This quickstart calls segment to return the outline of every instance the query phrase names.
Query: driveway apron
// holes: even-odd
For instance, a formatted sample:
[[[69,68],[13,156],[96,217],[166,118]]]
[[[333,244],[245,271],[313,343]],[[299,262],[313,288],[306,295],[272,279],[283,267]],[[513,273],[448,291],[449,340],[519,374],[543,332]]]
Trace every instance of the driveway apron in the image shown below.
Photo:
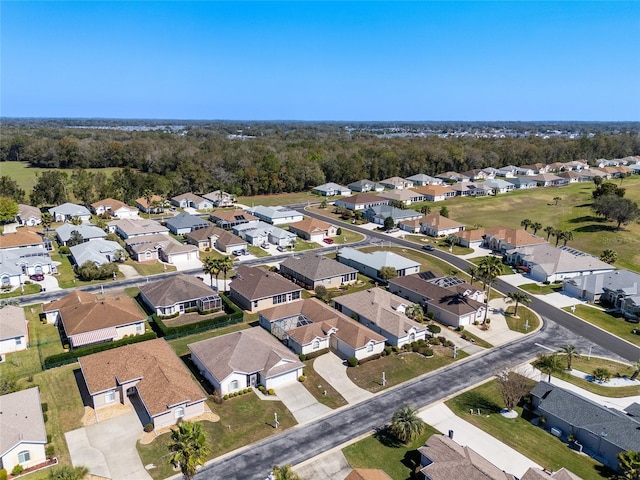
[[[372,397],[372,393],[360,388],[351,381],[346,373],[347,368],[342,359],[332,352],[329,352],[315,359],[313,366],[316,372],[332,385],[345,399],[350,404],[357,403]]]
[[[277,388],[276,393],[278,397],[294,416],[298,423],[303,423],[317,418],[331,412],[330,408],[318,402],[312,394],[299,382],[295,382],[288,385],[284,385]]]

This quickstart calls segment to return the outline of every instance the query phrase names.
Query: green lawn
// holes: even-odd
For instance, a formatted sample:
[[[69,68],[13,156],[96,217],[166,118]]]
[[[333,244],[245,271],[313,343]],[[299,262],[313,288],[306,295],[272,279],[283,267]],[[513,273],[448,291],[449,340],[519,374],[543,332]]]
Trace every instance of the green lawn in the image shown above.
[[[562,283],[556,284],[547,284],[549,285],[534,283],[520,285],[517,287],[528,293],[539,295],[544,295],[559,292],[563,289]]]
[[[493,345],[479,337],[471,333],[467,330],[463,330],[465,331],[461,332],[461,336],[463,335],[468,339],[472,339],[474,340],[474,344],[483,348],[491,348],[494,346]]]
[[[217,258],[221,258],[225,256],[226,255],[214,248],[210,248],[209,250],[200,250],[199,255],[200,260],[204,261],[205,258],[210,257]]]
[[[518,318],[513,317],[514,306],[508,307],[505,316],[506,321],[509,329],[524,334],[529,333],[536,330],[540,324],[540,320],[536,314],[530,309],[520,304],[518,307]],[[528,322],[529,327],[527,330],[525,327]]]
[[[441,250],[449,251],[450,245],[446,243],[445,239],[441,238],[437,238],[431,237],[425,235],[413,234],[408,234],[401,237],[405,239],[417,243],[421,245],[426,245],[430,244],[436,247]],[[455,245],[451,253],[455,255],[465,255],[473,252],[474,250],[470,248],[459,246],[461,245]]]
[[[302,240],[298,238],[295,243],[294,247],[294,251],[297,252],[310,250],[314,249],[319,248],[318,244],[314,242],[309,242]]]
[[[598,309],[582,305],[577,305],[574,314],[582,319],[599,327],[615,335],[636,345],[640,346],[640,336],[631,332],[636,328],[639,328],[637,324],[626,321],[622,316],[615,316]],[[571,312],[571,307],[567,307],[563,310]]]
[[[445,402],[458,416],[481,429],[529,458],[547,469],[555,471],[565,467],[586,480],[596,480],[608,477],[601,475],[603,468],[601,464],[586,456],[577,453],[569,449],[567,445],[554,436],[540,428],[533,425],[526,419],[522,417],[523,411],[521,407],[515,407],[520,415],[517,419],[509,419],[502,416],[499,412],[505,406],[495,380],[486,383]],[[469,415],[470,410],[477,411],[478,407],[483,415]]]
[[[206,421],[202,422],[208,442],[212,450],[211,459],[238,448],[247,445],[296,425],[295,419],[282,403],[278,401],[261,401],[254,393],[250,393],[227,400],[220,405],[209,403],[210,408],[220,416],[220,421],[214,423]],[[149,446],[138,443],[137,448],[144,465],[152,463],[158,467],[148,471],[155,480],[163,479],[175,474],[172,468],[167,462],[167,446],[170,442],[170,432],[157,437]],[[279,429],[273,428],[274,413],[278,413]]]
[[[322,377],[313,369],[313,363],[315,359],[305,360],[304,375],[306,376],[306,380],[303,384],[312,395],[321,403],[333,409],[338,408],[347,404],[346,400]]]
[[[426,271],[430,270],[439,276],[451,275],[455,273],[459,277],[466,280],[470,278],[465,272],[462,272],[451,265],[437,258],[413,250],[400,247],[366,247],[359,250],[365,252],[370,252],[383,250],[393,252],[406,258],[408,258],[421,264],[421,271]]]
[[[65,255],[61,255],[56,247],[54,251],[49,253],[52,261],[60,263],[56,266],[58,273],[56,276],[58,283],[61,288],[73,288],[86,285],[105,283],[109,283],[112,279],[88,281],[81,281],[76,275],[70,260],[70,256]],[[125,279],[124,275],[118,271],[117,276],[118,279]]]
[[[251,327],[248,323],[243,322],[225,327],[182,337],[170,340],[168,342],[171,347],[178,356],[181,356],[189,354],[188,344],[194,343],[199,341],[237,331]]]
[[[503,263],[501,265],[502,270],[501,275],[510,275],[514,273],[512,268],[508,265],[507,265]],[[468,260],[470,262],[476,265],[479,265],[485,257],[476,257]]]
[[[147,276],[164,273],[165,272],[171,272],[176,271],[176,266],[164,264],[160,262],[144,263],[136,262],[130,259],[124,263],[133,267],[139,275],[143,276]]]
[[[269,253],[260,247],[259,246],[255,246],[249,245],[248,248],[251,254],[259,258],[265,257],[269,257],[270,255]]]
[[[640,386],[610,387],[603,386],[572,375],[567,372],[563,371],[554,373],[553,376],[569,382],[593,393],[607,397],[619,398],[640,395]],[[594,357],[589,358],[583,354],[581,357],[572,359],[572,368],[585,373],[591,373],[597,368],[607,368],[611,373],[613,378],[617,375],[630,377],[634,372],[634,368],[629,365],[602,358]]]
[[[42,288],[39,284],[36,283],[24,284],[24,291],[19,287],[12,291],[5,293],[0,293],[0,299],[4,299],[9,298],[25,295],[35,294],[40,292]]]
[[[405,445],[389,435],[386,429],[374,434],[346,447],[342,451],[350,465],[354,468],[382,469],[394,480],[405,480],[413,478],[416,471],[420,464],[420,455],[417,449],[423,445],[433,434],[441,434],[434,428],[427,425],[424,432],[413,441]]]
[[[237,202],[249,206],[256,206],[260,205],[269,206],[282,206],[291,204],[308,203],[320,203],[324,197],[307,192],[298,192],[296,193],[286,193],[269,195],[247,196],[242,196],[237,198]]]
[[[341,245],[355,243],[363,240],[365,237],[361,234],[345,228],[341,228],[341,234],[331,238],[333,238],[335,244]]]

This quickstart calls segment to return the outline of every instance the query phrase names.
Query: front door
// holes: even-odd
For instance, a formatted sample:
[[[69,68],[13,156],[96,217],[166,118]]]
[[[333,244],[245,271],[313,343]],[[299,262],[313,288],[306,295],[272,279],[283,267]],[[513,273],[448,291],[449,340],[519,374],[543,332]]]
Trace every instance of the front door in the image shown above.
[[[258,382],[258,376],[257,374],[254,374],[250,375],[249,383],[251,387],[256,387]]]

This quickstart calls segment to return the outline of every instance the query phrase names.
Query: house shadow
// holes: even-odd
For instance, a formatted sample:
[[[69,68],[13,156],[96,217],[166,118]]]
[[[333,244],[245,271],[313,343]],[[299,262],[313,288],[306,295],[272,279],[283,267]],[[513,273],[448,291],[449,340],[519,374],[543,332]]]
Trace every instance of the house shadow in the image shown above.
[[[190,354],[184,354],[180,358],[191,373],[199,383],[205,391],[207,395],[212,395],[215,393],[215,389],[211,384],[200,372],[191,359]]]
[[[421,478],[417,473],[421,467],[421,453],[417,450],[411,450],[406,452],[401,462],[404,465],[411,470],[411,473],[407,480],[412,480],[416,479]]]
[[[499,413],[502,409],[502,407],[498,405],[491,400],[475,392],[471,391],[464,394],[465,403],[465,407],[473,410],[473,413],[476,414],[478,409],[481,411],[481,414],[494,413]]]
[[[74,377],[83,403],[83,406],[93,408],[93,404],[84,377],[80,368],[76,368],[78,369],[73,370]]]

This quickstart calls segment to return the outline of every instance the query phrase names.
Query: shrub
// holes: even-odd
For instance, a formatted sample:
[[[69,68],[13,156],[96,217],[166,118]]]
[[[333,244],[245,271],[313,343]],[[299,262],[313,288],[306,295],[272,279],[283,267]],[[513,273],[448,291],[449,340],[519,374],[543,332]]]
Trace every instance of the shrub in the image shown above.
[[[432,325],[428,325],[427,328],[431,333],[436,334],[441,332],[441,327],[437,325],[431,324]]]
[[[227,394],[226,393],[223,397],[223,400],[227,400],[229,399],[229,395]]]
[[[349,367],[354,367],[358,365],[358,360],[357,358],[352,356],[347,359],[347,363]]]
[[[387,356],[391,354],[392,352],[392,347],[388,346],[385,346],[384,351]]]
[[[48,410],[48,403],[44,402],[42,403],[41,404],[41,408],[43,413],[46,413]]]
[[[62,255],[70,255],[71,252],[69,247],[67,246],[60,246],[58,252]]]
[[[436,317],[435,316],[434,312],[427,312],[426,316],[427,316],[428,319],[432,320]]]
[[[306,381],[306,376],[304,375],[300,375],[298,379],[300,383],[301,382],[302,383]]]
[[[216,404],[221,404],[223,401],[223,397],[221,397],[220,392],[216,390],[213,394],[212,397],[213,402]]]
[[[275,392],[273,388],[269,388],[267,391],[268,395],[271,395],[269,396],[275,395]]]
[[[491,319],[489,318],[486,319],[486,324],[490,324],[491,323]]]
[[[8,476],[7,471],[3,468],[1,469],[0,470],[0,480],[7,480]]]
[[[307,358],[308,357],[304,354],[299,354],[299,359],[304,362]]]
[[[464,331],[464,326],[460,325],[461,326],[458,326],[457,330],[461,332]]]
[[[430,357],[434,354],[433,350],[428,348],[423,348],[420,353],[424,356],[426,357]]]
[[[266,390],[266,389],[263,385],[259,385],[258,388],[259,391],[264,394]]]
[[[602,382],[606,382],[610,380],[611,378],[611,373],[608,369],[604,368],[596,368],[593,372],[593,376],[596,381]]]
[[[48,415],[45,413],[42,414],[43,420],[46,423],[48,420]]]
[[[342,235],[342,230],[339,226],[336,231],[336,235],[338,236]]]
[[[18,475],[20,475],[23,471],[24,469],[21,464],[16,464],[12,470],[11,474],[15,476]]]
[[[399,348],[398,346],[392,346],[392,350],[394,353],[398,353],[400,349]]]
[[[249,387],[245,389],[245,393],[251,393],[253,389],[250,387]]]
[[[151,423],[147,423],[144,427],[144,431],[148,433],[148,432],[152,432],[154,429],[154,425]]]

